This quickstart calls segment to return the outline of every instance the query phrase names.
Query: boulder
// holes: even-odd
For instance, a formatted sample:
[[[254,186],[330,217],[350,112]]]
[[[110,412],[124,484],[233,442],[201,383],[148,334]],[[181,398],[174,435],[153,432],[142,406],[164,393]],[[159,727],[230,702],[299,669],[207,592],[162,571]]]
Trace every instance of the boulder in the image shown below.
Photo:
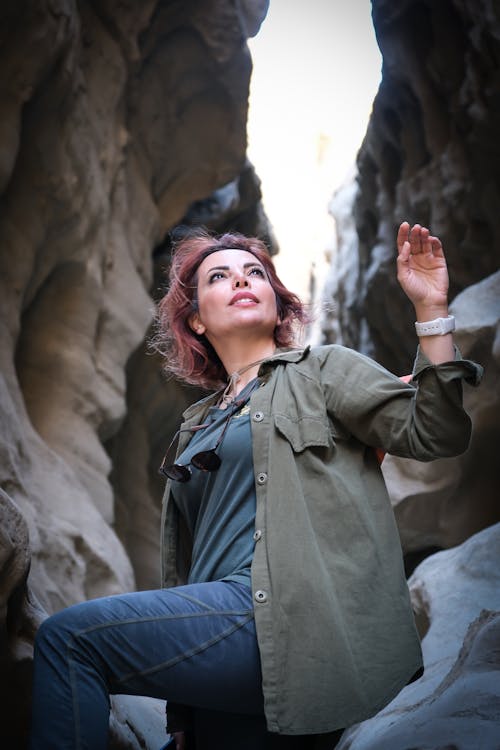
[[[425,669],[423,677],[404,688],[391,703],[374,717],[352,728],[343,737],[336,750],[442,750],[446,748],[461,750],[494,750],[499,747],[500,708],[500,570],[498,564],[500,553],[500,523],[478,533],[459,546],[430,556],[416,569],[409,582],[412,598],[421,635]]]

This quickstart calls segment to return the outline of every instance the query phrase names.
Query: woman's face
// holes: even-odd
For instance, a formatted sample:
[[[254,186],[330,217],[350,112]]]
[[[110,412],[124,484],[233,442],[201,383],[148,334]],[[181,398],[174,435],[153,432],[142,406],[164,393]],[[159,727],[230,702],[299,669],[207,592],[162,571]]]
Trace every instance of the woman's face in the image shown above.
[[[191,316],[189,322],[192,329],[199,335],[204,334],[216,349],[229,337],[244,335],[245,337],[260,338],[264,341],[273,340],[274,330],[279,321],[275,293],[271,285],[264,267],[254,255],[247,251],[235,249],[224,249],[213,253],[203,260],[198,269],[197,275],[198,279],[197,286],[198,311]]]

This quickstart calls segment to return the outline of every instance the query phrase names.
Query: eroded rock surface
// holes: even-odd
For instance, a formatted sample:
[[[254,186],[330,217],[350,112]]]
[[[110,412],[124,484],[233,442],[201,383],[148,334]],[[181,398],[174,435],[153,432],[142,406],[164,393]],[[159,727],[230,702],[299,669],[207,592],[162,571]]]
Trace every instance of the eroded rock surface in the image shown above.
[[[27,524],[20,509],[7,493],[0,489],[0,699],[2,721],[1,738],[8,747],[20,747],[25,743],[29,721],[31,668],[32,662],[34,636],[39,625],[46,618],[46,613],[37,601],[27,583],[31,557]]]
[[[377,38],[383,57],[382,79],[365,139],[358,156],[359,188],[354,204],[358,274],[356,299],[340,316],[342,341],[350,346],[366,351],[394,372],[407,373],[413,357],[414,339],[409,333],[414,320],[411,306],[398,286],[394,273],[395,230],[402,220],[424,224],[443,240],[451,272],[451,297],[498,270],[500,235],[497,218],[500,192],[498,132],[500,125],[500,108],[498,104],[498,65],[500,58],[500,8],[490,0],[451,0],[445,3],[428,0],[406,0],[394,4],[391,0],[372,0],[373,17]],[[348,297],[352,277],[343,286]]]
[[[245,39],[256,33],[267,9],[267,0],[207,0],[164,0],[85,2],[54,0],[15,3],[9,0],[0,7],[0,246],[0,484],[19,508],[30,542],[0,537],[0,559],[10,565],[11,545],[19,546],[15,560],[31,561],[29,584],[48,613],[79,600],[158,584],[158,508],[161,485],[156,473],[156,459],[188,398],[175,383],[166,383],[144,344],[169,251],[168,230],[203,207],[211,206],[211,227],[216,229],[232,217],[233,226],[266,233],[258,180],[246,159],[246,114],[251,61]],[[3,630],[1,647],[8,661],[17,659]],[[12,598],[2,600],[2,623],[11,616]],[[9,747],[22,747],[23,725],[15,742],[9,733]],[[1,702],[0,745],[6,733]],[[128,722],[116,716],[115,735]],[[231,201],[217,200],[224,191]]]
[[[250,61],[245,38],[258,30],[268,3],[191,2],[85,3],[58,0],[50,2],[2,5],[1,16],[5,43],[2,48],[1,155],[3,196],[0,209],[1,263],[2,450],[5,454],[1,479],[27,516],[34,556],[33,581],[50,611],[72,600],[134,586],[133,571],[112,529],[116,519],[116,496],[109,479],[112,463],[106,444],[117,434],[127,413],[127,362],[145,337],[153,315],[152,286],[156,283],[153,250],[195,202],[236,181],[231,207],[234,214],[259,203],[258,181],[246,163],[246,119]],[[164,402],[176,402],[176,388],[160,382]],[[65,564],[54,564],[58,555]]]
[[[400,750],[405,747],[420,750],[438,750],[453,746],[461,750],[494,750],[498,748],[500,717],[500,571],[498,564],[500,553],[500,523],[473,536],[459,547],[438,553],[426,559],[416,570],[410,580],[410,588],[421,631],[425,669],[423,677],[408,686],[378,715],[349,731],[338,746],[338,750]]]

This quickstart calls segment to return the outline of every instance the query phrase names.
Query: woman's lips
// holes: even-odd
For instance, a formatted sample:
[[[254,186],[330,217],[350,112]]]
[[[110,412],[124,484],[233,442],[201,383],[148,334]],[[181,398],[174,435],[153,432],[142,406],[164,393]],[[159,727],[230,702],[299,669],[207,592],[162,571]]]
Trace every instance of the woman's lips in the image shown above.
[[[253,303],[258,303],[259,301],[257,297],[250,292],[238,292],[231,298],[230,305],[232,305],[243,300],[252,302]]]

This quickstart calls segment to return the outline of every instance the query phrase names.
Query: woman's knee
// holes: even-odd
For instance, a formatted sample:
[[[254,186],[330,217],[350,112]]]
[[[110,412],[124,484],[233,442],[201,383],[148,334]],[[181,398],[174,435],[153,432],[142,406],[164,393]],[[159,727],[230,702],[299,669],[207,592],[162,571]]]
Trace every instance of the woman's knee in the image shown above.
[[[59,649],[65,645],[79,627],[78,620],[73,611],[74,607],[69,607],[45,619],[38,628],[35,638],[35,652],[42,652],[52,648]]]

